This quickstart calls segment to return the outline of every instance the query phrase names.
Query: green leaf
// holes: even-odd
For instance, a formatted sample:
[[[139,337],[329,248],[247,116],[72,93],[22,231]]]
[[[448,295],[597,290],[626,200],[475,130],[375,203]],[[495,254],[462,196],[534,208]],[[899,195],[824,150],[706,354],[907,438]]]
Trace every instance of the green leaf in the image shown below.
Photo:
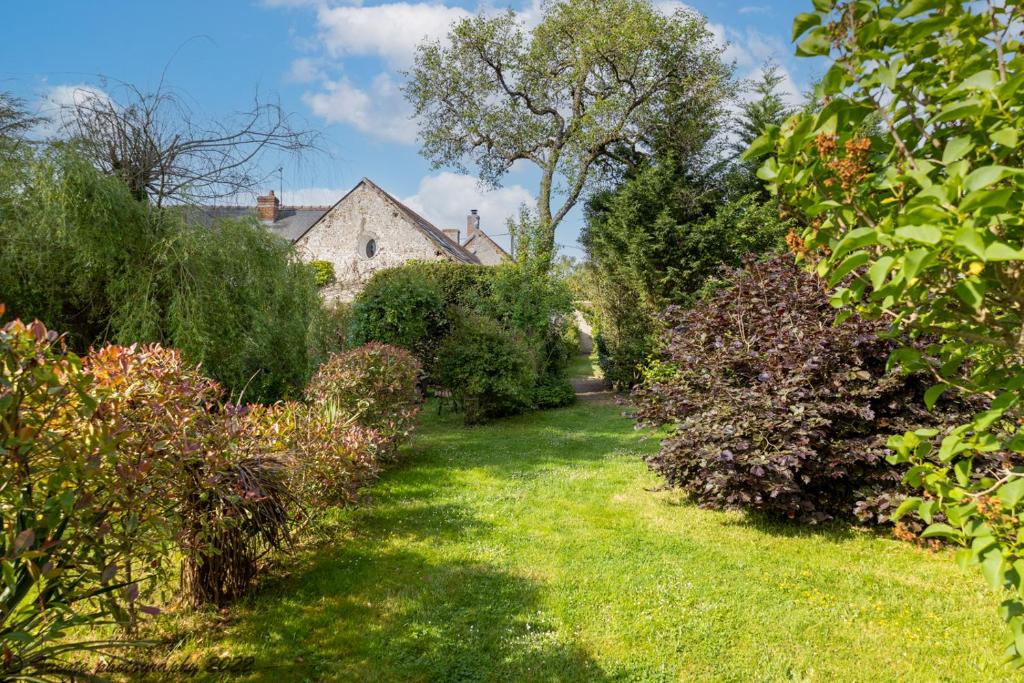
[[[917,15],[929,9],[933,8],[937,5],[936,0],[912,0],[904,6],[896,16],[901,19]]]
[[[984,258],[985,246],[983,241],[978,231],[967,225],[962,225],[958,230],[953,241],[956,245],[964,248],[979,258]]]
[[[980,208],[997,207],[1005,207],[1012,196],[1015,188],[1009,187],[996,189],[984,189],[967,194],[961,202],[959,206],[960,211],[965,212],[970,212]]]
[[[1014,169],[999,165],[992,165],[978,168],[969,174],[964,181],[964,187],[969,192],[973,192],[990,186],[1015,173]]]
[[[1024,251],[1014,248],[1007,244],[1000,242],[994,242],[987,247],[984,254],[985,261],[998,261],[1019,260],[1024,259]]]
[[[773,144],[773,137],[770,132],[766,132],[753,140],[749,148],[742,153],[742,158],[746,160],[759,158],[771,151]]]
[[[954,291],[961,300],[973,310],[976,311],[983,305],[986,288],[985,284],[976,278],[971,278],[960,281],[954,288]]]
[[[972,459],[966,458],[956,462],[954,466],[954,472],[958,483],[962,486],[967,486],[970,482],[970,476],[973,464]]]
[[[872,287],[877,290],[882,286],[895,260],[892,256],[883,256],[876,260],[868,270],[868,274]]]
[[[962,534],[959,530],[955,529],[947,524],[941,523],[935,523],[928,526],[921,535],[922,538],[928,538],[937,537],[946,538],[953,541],[962,541]]]
[[[931,387],[924,393],[924,402],[929,411],[933,408],[938,399],[945,391],[949,389],[949,385],[942,383]]]
[[[829,280],[829,287],[834,287],[848,274],[852,271],[866,264],[870,259],[870,255],[865,252],[859,252],[848,257],[838,266],[832,270],[831,276]]]
[[[890,518],[893,522],[898,520],[910,512],[916,510],[922,502],[922,499],[918,497],[909,497],[904,499],[892,514]]]
[[[836,246],[833,255],[833,262],[841,258],[851,251],[877,242],[877,234],[874,229],[865,227],[852,230],[844,236]]]
[[[995,590],[1000,590],[1003,586],[1003,558],[1001,553],[996,548],[987,552],[981,562],[981,571],[991,588]]]
[[[1003,485],[998,489],[997,494],[1000,499],[1006,507],[1012,508],[1016,506],[1024,496],[1024,476],[1018,476],[1018,477]]]
[[[793,30],[791,40],[794,42],[809,29],[822,23],[822,17],[817,13],[810,12],[798,14],[793,21]]]
[[[960,136],[949,140],[946,145],[943,154],[942,160],[943,164],[947,165],[959,160],[971,150],[973,143],[970,136]]]
[[[1014,128],[1007,127],[990,134],[990,139],[994,142],[1008,148],[1016,148],[1018,141],[1018,131]]]
[[[936,244],[942,239],[942,232],[938,227],[931,225],[911,225],[898,228],[894,233],[900,238],[928,244]]]
[[[992,70],[984,70],[974,74],[967,78],[955,90],[981,90],[990,92],[995,89],[999,81],[997,73]]]
[[[778,177],[779,167],[777,160],[773,157],[769,157],[760,167],[757,172],[757,177],[763,180],[770,182],[774,180]]]
[[[981,432],[986,430],[999,419],[1004,415],[1005,409],[999,408],[984,411],[976,415],[972,423],[975,430]]]
[[[796,52],[797,56],[828,56],[831,49],[831,41],[826,27],[818,26],[810,31],[804,39],[797,45]]]

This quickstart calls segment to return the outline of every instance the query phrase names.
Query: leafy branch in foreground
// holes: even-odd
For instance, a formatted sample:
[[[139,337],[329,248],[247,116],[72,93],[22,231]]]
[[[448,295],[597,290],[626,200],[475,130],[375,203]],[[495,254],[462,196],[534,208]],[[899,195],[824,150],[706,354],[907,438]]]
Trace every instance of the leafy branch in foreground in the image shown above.
[[[1021,403],[1024,398],[1024,166],[1019,136],[1024,126],[1024,58],[1021,54],[1022,5],[1012,2],[965,3],[940,0],[814,0],[815,11],[799,15],[793,27],[799,54],[833,58],[817,92],[822,108],[793,117],[755,142],[748,154],[773,153],[759,171],[789,208],[809,220],[803,236],[791,235],[791,245],[835,286],[852,274],[853,282],[834,291],[832,305],[890,321],[893,330],[938,340],[925,349],[901,348],[891,356],[891,362],[931,375],[935,384],[923,398],[929,409],[948,390],[988,398],[986,409],[969,422],[946,432],[919,430],[891,438],[892,462],[910,464],[905,481],[925,492],[905,502],[894,517],[914,512],[930,524],[923,536],[945,538],[964,546],[957,556],[964,565],[977,565],[993,588],[1006,593],[1001,612],[1011,629],[1007,657],[1017,665],[1024,665],[1024,464]]]

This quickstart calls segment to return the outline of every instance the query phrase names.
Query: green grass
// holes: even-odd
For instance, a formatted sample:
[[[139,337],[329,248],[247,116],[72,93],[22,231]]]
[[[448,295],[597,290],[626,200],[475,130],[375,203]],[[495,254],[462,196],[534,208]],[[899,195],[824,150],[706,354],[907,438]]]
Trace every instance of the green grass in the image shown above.
[[[840,527],[809,529],[763,522],[740,514],[701,510],[662,490],[641,459],[658,448],[612,405],[582,404],[565,409],[528,415],[476,428],[462,427],[460,417],[428,410],[402,464],[376,484],[370,505],[344,514],[338,538],[305,555],[246,604],[186,635],[176,656],[252,655],[258,668],[244,680],[273,682],[334,680],[351,681],[997,681],[1011,675],[1000,663],[1002,625],[995,611],[999,600],[976,574],[960,570],[945,553],[936,555],[867,531]]]

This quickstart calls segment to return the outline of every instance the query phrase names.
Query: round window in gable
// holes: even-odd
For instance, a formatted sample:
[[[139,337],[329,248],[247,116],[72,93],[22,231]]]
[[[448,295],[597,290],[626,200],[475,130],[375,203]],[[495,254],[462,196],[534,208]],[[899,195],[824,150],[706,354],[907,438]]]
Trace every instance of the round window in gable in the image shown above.
[[[375,239],[371,238],[366,242],[364,250],[365,256],[368,258],[373,258],[377,252],[377,243]]]

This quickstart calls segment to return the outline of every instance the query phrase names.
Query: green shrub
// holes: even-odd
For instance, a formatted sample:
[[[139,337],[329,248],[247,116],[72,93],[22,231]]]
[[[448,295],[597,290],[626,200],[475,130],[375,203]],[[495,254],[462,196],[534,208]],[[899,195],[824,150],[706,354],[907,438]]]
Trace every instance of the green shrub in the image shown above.
[[[475,313],[463,312],[457,317],[452,331],[440,347],[437,362],[438,381],[448,388],[464,410],[466,424],[475,424],[490,418],[518,413],[532,406],[532,394],[536,381],[535,360],[528,345],[520,332],[506,328],[495,320]]]
[[[199,363],[235,397],[268,401],[299,393],[312,371],[308,338],[321,306],[312,268],[300,261],[291,245],[270,234],[255,221],[225,221],[212,228],[188,224],[189,212],[156,208],[137,201],[120,181],[104,175],[64,147],[0,159],[0,288],[11,317],[41,320],[68,333],[70,346],[80,353],[111,340],[128,344],[154,342],[178,347],[191,363]]]
[[[377,271],[354,301],[351,316],[351,339],[356,346],[378,341],[411,351],[428,369],[435,355],[438,343],[445,333],[448,323],[446,305],[440,289],[434,282],[412,269],[397,268]]]
[[[332,302],[321,307],[313,319],[308,337],[308,354],[310,367],[315,369],[320,367],[332,353],[337,353],[348,349],[352,346],[350,342],[352,322],[352,304],[344,302]]]
[[[908,345],[896,351],[891,360],[909,370],[924,370],[934,381],[922,404],[930,410],[945,392],[982,396],[977,414],[951,430],[913,430],[891,438],[892,462],[907,466],[906,484],[924,489],[923,495],[909,499],[898,514],[916,513],[929,527],[923,534],[963,545],[956,555],[962,566],[977,566],[992,589],[1002,594],[1001,616],[1008,622],[1006,657],[1018,667],[1024,664],[1024,549],[1020,520],[1024,512],[1024,443],[1021,436],[1024,375],[1022,298],[1024,285],[1024,145],[1019,143],[1024,124],[1024,58],[1020,38],[1024,7],[1021,3],[887,0],[829,0],[798,16],[793,25],[798,54],[832,61],[815,92],[820,106],[794,117],[754,142],[748,156],[769,155],[759,172],[794,215],[807,219],[801,236],[793,235],[793,249],[813,263],[835,289],[832,305],[890,322],[893,334],[936,340],[927,350]],[[994,467],[988,456],[1000,453],[1005,461]]]
[[[421,364],[406,350],[377,342],[372,342],[352,350],[331,356],[315,373],[306,389],[306,398],[311,404],[336,411],[340,420],[351,420],[366,428],[375,430],[382,438],[385,454],[393,452],[411,431],[420,401],[417,385],[421,372]]]
[[[649,464],[672,485],[684,488],[702,505],[715,508],[745,508],[781,518],[816,523],[836,518],[877,524],[887,522],[908,491],[898,483],[905,470],[886,463],[886,435],[880,432],[881,424],[893,429],[951,425],[968,412],[962,403],[945,402],[933,417],[914,405],[927,388],[922,376],[907,376],[887,368],[886,359],[895,342],[877,337],[885,324],[853,317],[838,324],[821,279],[800,269],[787,254],[765,261],[750,260],[745,270],[734,273],[730,288],[689,309],[669,308],[663,346],[667,366],[651,370],[648,382],[636,388],[633,394],[639,420],[673,430]]]
[[[333,263],[325,260],[313,260],[308,263],[314,269],[314,280],[318,288],[321,288],[336,283],[336,275]]]

